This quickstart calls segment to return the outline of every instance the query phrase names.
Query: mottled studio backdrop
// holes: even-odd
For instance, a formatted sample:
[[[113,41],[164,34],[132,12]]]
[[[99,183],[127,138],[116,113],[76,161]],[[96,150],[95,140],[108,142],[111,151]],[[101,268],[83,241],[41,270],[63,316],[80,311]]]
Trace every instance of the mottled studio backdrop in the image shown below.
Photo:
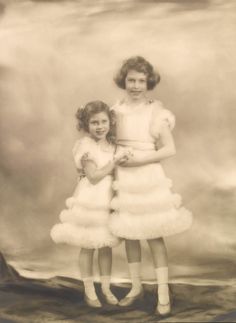
[[[165,170],[174,182],[174,190],[182,194],[184,203],[194,214],[194,224],[188,232],[167,239],[172,278],[198,283],[202,280],[233,283],[236,277],[236,239],[235,235],[236,221],[236,85],[236,4],[234,0],[166,0],[148,1],[128,0],[52,1],[0,0],[0,208],[0,249],[22,274],[33,277],[50,277],[58,274],[79,277],[77,266],[78,252],[76,248],[55,246],[50,239],[49,233],[51,226],[55,223],[67,197],[71,195],[76,183],[76,173],[72,158],[71,149],[77,137],[74,114],[78,106],[94,99],[101,99],[111,104],[122,96],[122,91],[117,89],[112,81],[113,75],[124,59],[132,55],[143,55],[153,63],[160,72],[163,80],[150,95],[163,101],[166,107],[176,115],[177,123],[174,132],[178,154],[164,163]],[[114,278],[126,278],[127,272],[123,244],[114,250]],[[148,279],[154,276],[149,264],[150,256],[147,245],[143,242],[143,278]]]

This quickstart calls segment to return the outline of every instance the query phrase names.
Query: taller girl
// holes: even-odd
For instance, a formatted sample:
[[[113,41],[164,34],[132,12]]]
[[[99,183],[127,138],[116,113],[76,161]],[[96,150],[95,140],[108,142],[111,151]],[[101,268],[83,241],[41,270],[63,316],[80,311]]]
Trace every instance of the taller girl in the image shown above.
[[[171,132],[175,123],[175,119],[172,113],[163,107],[161,102],[147,97],[147,91],[152,89],[160,82],[160,77],[151,64],[142,57],[138,56],[126,59],[115,78],[117,86],[126,91],[126,96],[113,107],[116,114],[117,130],[117,146],[124,146],[133,148],[133,154],[128,161],[118,166],[116,173],[116,180],[113,187],[117,192],[116,196],[112,201],[113,215],[110,222],[110,228],[113,234],[124,239],[132,284],[132,288],[126,297],[119,302],[119,306],[129,306],[142,295],[142,289],[140,273],[141,253],[140,240],[147,240],[152,254],[158,285],[158,293],[157,312],[164,316],[171,311],[168,284],[168,265],[167,252],[163,237],[182,232],[190,227],[192,220],[192,214],[181,206],[181,197],[177,194],[173,194],[170,189],[172,182],[165,175],[160,162],[165,159],[175,154],[175,146]]]

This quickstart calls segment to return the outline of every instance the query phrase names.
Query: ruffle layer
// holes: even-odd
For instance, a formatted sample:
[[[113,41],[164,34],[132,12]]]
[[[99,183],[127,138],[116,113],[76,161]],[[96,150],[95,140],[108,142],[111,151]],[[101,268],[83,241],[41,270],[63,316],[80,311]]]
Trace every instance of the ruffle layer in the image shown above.
[[[146,191],[152,190],[159,187],[164,188],[170,188],[172,185],[172,181],[166,176],[162,167],[160,163],[154,163],[136,167],[117,167],[116,178],[114,182],[114,188],[118,188],[119,190],[126,191],[130,191],[134,190],[141,193]],[[148,154],[151,152],[141,151],[135,150],[134,155],[138,157],[144,158],[146,154]]]
[[[119,244],[120,240],[116,237],[111,234],[106,227],[96,227],[90,228],[82,227],[78,227],[75,225],[68,223],[55,224],[50,232],[52,240],[56,243],[65,243],[71,245],[73,245],[78,247],[90,249],[106,247],[113,247]]]
[[[120,191],[134,193],[142,193],[152,191],[158,187],[161,187],[162,189],[171,188],[172,186],[172,181],[168,178],[156,178],[155,176],[151,176],[151,177],[148,181],[148,178],[146,177],[140,179],[138,185],[137,184],[133,179],[133,178],[129,179],[129,177],[123,182],[118,182],[120,181],[116,180],[112,183],[112,187],[114,191]]]
[[[118,193],[118,196],[114,197],[111,202],[111,208],[118,211],[123,212],[128,212],[136,214],[145,213],[154,213],[163,212],[171,209],[174,207],[179,208],[181,204],[181,196],[178,194],[174,194],[169,191],[171,190],[158,188],[152,192],[148,192],[144,193],[140,196],[139,194],[133,194],[121,192]]]
[[[101,180],[101,181],[94,185],[90,183],[86,177],[81,179],[76,188],[74,195],[66,200],[66,205],[69,209],[75,206],[81,206],[88,209],[101,210],[109,208],[110,201],[112,196],[112,190],[111,186],[112,182],[112,176],[107,176]]]
[[[71,209],[66,209],[61,212],[59,217],[62,223],[69,223],[84,226],[106,226],[108,222],[109,214],[109,210],[90,210],[81,206],[79,207],[74,207]]]
[[[116,236],[123,238],[134,240],[151,239],[173,235],[182,232],[186,230],[191,226],[192,222],[192,214],[187,209],[183,208],[177,209],[172,209],[168,211],[160,213],[151,213],[135,215],[128,212],[115,212],[111,215],[109,223],[109,227],[112,233]]]
[[[107,211],[108,213],[109,209],[110,199],[109,199],[106,197],[105,201],[98,198],[99,199],[94,200],[94,198],[89,204],[89,198],[88,201],[84,201],[86,200],[81,201],[81,200],[74,197],[71,197],[66,200],[66,205],[69,209],[76,208],[79,210],[82,210],[86,212],[92,211],[91,212],[103,211]]]

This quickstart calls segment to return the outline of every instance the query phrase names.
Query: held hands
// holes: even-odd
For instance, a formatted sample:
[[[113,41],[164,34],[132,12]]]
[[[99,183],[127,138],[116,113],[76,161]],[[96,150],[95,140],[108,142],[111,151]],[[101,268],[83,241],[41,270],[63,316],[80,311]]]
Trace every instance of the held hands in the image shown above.
[[[123,161],[118,164],[122,167],[133,167],[147,165],[145,164],[149,163],[149,160],[142,156],[140,156],[136,154],[131,153],[125,158],[121,160]]]
[[[133,154],[132,149],[128,148],[124,149],[123,149],[117,152],[114,156],[113,160],[116,165],[119,165],[125,163],[131,158],[132,158]]]

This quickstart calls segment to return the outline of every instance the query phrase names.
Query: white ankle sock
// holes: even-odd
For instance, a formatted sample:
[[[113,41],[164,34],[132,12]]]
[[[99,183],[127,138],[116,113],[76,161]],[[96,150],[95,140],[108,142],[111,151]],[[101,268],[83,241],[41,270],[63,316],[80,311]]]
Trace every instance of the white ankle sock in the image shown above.
[[[85,289],[85,293],[88,298],[92,300],[96,300],[97,298],[97,297],[94,285],[93,277],[85,277],[87,278],[83,278],[84,287]]]
[[[168,267],[160,267],[155,269],[157,279],[158,289],[158,294],[159,302],[162,304],[168,304],[170,300],[169,299],[169,295],[168,278]]]
[[[133,297],[139,295],[142,289],[141,276],[140,270],[141,272],[141,263],[139,262],[135,262],[137,263],[130,263],[128,264],[129,268],[130,276],[132,284],[132,287],[130,291],[127,296],[129,297]]]

